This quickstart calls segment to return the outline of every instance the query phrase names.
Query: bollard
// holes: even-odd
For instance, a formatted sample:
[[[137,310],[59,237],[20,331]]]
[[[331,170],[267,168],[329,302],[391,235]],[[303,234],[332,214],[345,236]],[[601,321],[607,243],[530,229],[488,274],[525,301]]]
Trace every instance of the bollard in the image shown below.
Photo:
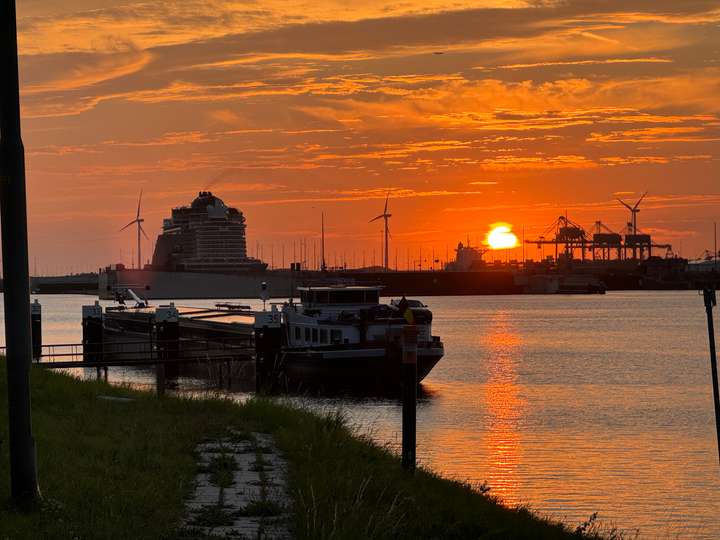
[[[31,302],[31,331],[32,343],[33,359],[39,363],[42,352],[42,306],[36,298],[32,304]]]
[[[703,289],[704,302],[706,310],[709,339],[709,344],[713,393],[718,449],[720,460],[720,392],[718,386],[718,374],[715,342],[713,314],[713,309],[716,304],[716,292],[714,286],[710,288]]]
[[[166,378],[176,378],[179,374],[179,364],[178,362],[180,353],[179,342],[180,337],[179,324],[179,314],[173,303],[168,306],[161,306],[156,309],[154,321],[157,351],[157,362],[156,374],[158,395],[164,395]]]
[[[103,312],[98,300],[94,305],[88,305],[82,306],[82,328],[83,336],[82,340],[83,348],[83,361],[93,363],[101,361],[103,354]]]
[[[402,342],[402,467],[414,473],[416,463],[416,412],[417,390],[417,327],[413,325],[403,326]]]

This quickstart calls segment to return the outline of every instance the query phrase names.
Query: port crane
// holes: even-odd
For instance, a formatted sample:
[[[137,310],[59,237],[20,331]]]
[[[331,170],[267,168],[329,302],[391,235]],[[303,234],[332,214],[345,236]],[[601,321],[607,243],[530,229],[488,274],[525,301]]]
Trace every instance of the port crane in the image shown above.
[[[586,256],[586,252],[591,244],[588,239],[586,231],[580,225],[569,219],[567,215],[561,215],[536,239],[526,240],[526,244],[536,244],[539,250],[544,245],[553,245],[555,249],[555,260],[558,261],[560,246],[562,246],[563,256],[566,260],[572,260],[574,257],[574,252],[579,249],[581,253],[581,259],[585,260]],[[546,236],[554,232],[554,238],[548,240]]]
[[[576,253],[579,249],[581,260],[585,261],[589,252],[593,260],[645,260],[651,256],[653,248],[664,249],[666,258],[672,256],[672,246],[668,244],[657,244],[652,242],[651,236],[638,229],[636,216],[641,199],[634,207],[633,213],[634,219],[619,233],[614,231],[600,220],[596,221],[592,229],[592,238],[582,226],[572,220],[566,215],[561,216],[552,223],[538,238],[526,240],[525,244],[535,244],[539,250],[546,245],[554,246],[556,262],[561,258],[570,261],[574,259]]]
[[[617,259],[622,259],[622,236],[611,229],[601,221],[599,220],[594,223],[594,231],[592,245],[592,249],[593,261],[597,258],[596,250],[600,250],[600,260],[610,260],[612,250],[615,250],[617,254]]]

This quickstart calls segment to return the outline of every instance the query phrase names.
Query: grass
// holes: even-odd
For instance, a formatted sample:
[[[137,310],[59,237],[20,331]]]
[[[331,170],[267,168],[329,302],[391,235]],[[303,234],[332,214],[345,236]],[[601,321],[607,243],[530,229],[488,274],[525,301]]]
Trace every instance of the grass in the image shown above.
[[[40,512],[20,513],[6,501],[9,490],[5,365],[0,359],[0,538],[156,539],[187,538],[187,533],[176,529],[183,515],[184,499],[191,494],[197,467],[194,447],[204,439],[223,436],[231,428],[243,434],[255,431],[270,432],[289,461],[289,482],[293,503],[295,535],[299,539],[450,539],[471,538],[516,539],[552,539],[595,537],[594,532],[573,531],[564,526],[535,516],[525,508],[505,508],[480,490],[420,470],[412,477],[401,470],[398,457],[364,439],[353,436],[339,415],[320,416],[261,398],[239,405],[224,400],[157,399],[151,394],[110,386],[101,382],[86,382],[32,367],[33,428],[37,444],[39,477],[44,499]],[[221,457],[211,467],[220,483],[227,483],[234,464]],[[98,400],[99,395],[131,397],[133,402]],[[272,515],[280,510],[266,507],[251,510]],[[208,521],[225,520],[226,515],[205,515]]]
[[[223,453],[212,458],[207,467],[207,472],[209,472],[211,482],[216,486],[224,488],[230,487],[233,483],[233,472],[238,469],[237,464],[233,456]]]

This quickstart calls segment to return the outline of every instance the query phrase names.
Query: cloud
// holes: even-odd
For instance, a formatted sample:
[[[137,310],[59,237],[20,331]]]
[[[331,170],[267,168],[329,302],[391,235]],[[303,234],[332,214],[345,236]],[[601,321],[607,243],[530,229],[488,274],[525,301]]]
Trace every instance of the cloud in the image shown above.
[[[720,141],[720,132],[715,135],[708,136],[707,132],[704,127],[690,126],[676,127],[658,127],[642,128],[619,131],[613,131],[609,133],[592,133],[587,140],[591,142],[611,143],[624,142],[640,142],[644,143],[651,142],[657,143],[668,142],[715,142]]]
[[[500,65],[493,68],[479,67],[472,68],[484,70],[491,69],[511,69],[515,70],[519,69],[540,68],[544,68],[558,66],[590,66],[618,64],[657,63],[673,63],[672,59],[650,57],[648,58],[620,58],[598,59],[579,60],[553,61],[519,64]]]
[[[59,5],[33,1],[20,6],[24,129],[28,160],[29,200],[39,225],[63,204],[64,212],[78,215],[101,194],[111,215],[124,212],[113,206],[127,192],[130,206],[140,184],[152,187],[158,197],[148,197],[148,217],[158,228],[171,200],[209,185],[221,192],[238,193],[258,236],[272,235],[274,229],[318,203],[342,202],[349,243],[362,242],[353,226],[363,201],[384,198],[386,186],[394,186],[404,220],[433,235],[458,228],[453,215],[434,212],[440,201],[452,207],[485,205],[504,218],[529,212],[528,227],[544,223],[557,200],[588,214],[605,209],[609,192],[628,190],[691,195],[717,192],[720,72],[715,45],[720,39],[720,11],[716,1],[629,0],[625,2],[496,0],[479,4],[465,0],[411,0],[390,5],[362,0],[349,4],[334,0],[319,3],[190,1],[97,4],[88,10],[86,0],[70,0]],[[648,207],[664,211],[666,219],[711,212],[706,202],[648,199]],[[108,246],[102,257],[109,259],[119,246]],[[469,213],[463,227],[478,218]]]

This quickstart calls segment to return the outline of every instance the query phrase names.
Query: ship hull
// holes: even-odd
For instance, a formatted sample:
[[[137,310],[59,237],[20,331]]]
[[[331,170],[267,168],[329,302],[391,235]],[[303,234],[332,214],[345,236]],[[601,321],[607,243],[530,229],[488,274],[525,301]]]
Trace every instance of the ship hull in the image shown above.
[[[344,272],[325,273],[314,271],[293,272],[281,270],[227,274],[192,272],[174,272],[153,270],[105,269],[100,273],[98,291],[100,298],[113,299],[116,291],[123,291],[130,288],[140,296],[149,299],[238,299],[259,298],[262,281],[267,283],[269,298],[289,298],[300,285],[343,282],[366,284],[382,284],[384,296],[423,295],[517,294],[523,292],[523,288],[514,283],[512,273],[508,272]]]
[[[297,278],[288,272],[246,272],[235,274],[222,274],[195,272],[172,272],[152,270],[103,270],[99,277],[98,296],[104,299],[114,299],[116,292],[130,289],[143,298],[159,300],[178,299],[212,299],[259,298],[262,282],[266,283],[270,297],[279,298],[287,298],[296,285]]]
[[[293,387],[329,388],[338,389],[396,389],[402,382],[402,365],[399,357],[393,358],[388,357],[385,348],[329,348],[325,350],[318,349],[310,350],[285,350],[283,364],[285,376],[289,385]],[[418,346],[417,363],[417,383],[421,383],[445,354],[442,345],[435,345],[426,347]]]

